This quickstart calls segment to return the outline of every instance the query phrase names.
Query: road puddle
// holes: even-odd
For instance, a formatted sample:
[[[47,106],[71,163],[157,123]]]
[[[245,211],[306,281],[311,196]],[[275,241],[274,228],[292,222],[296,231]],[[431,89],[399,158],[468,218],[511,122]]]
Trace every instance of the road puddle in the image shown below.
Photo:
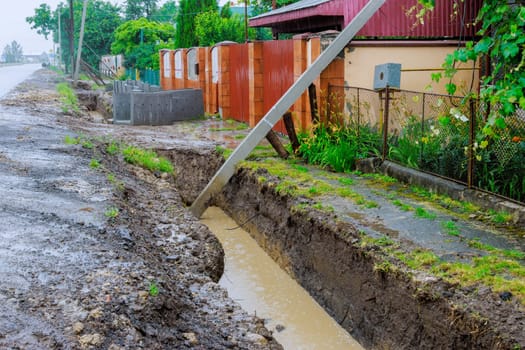
[[[284,272],[256,243],[247,232],[242,229],[218,207],[211,207],[203,214],[201,222],[208,226],[221,242],[225,251],[225,272],[219,283],[228,291],[231,298],[238,302],[246,311],[266,320],[266,327],[273,331],[275,337],[287,350],[334,349],[354,350],[363,348],[343,329],[311,298],[307,292]]]

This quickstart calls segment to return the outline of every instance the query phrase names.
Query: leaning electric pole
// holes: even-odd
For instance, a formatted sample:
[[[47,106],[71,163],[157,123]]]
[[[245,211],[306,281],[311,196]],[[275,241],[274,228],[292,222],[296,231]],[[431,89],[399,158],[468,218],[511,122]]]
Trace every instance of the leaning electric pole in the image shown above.
[[[73,74],[74,70],[74,62],[75,64],[74,57],[74,13],[73,0],[69,0],[69,10],[70,14],[69,25],[69,31],[68,35],[69,35],[70,64],[71,74]]]
[[[83,7],[81,25],[79,39],[78,47],[77,52],[77,56],[75,68],[73,78],[74,84],[76,84],[79,76],[81,58],[83,41],[85,25],[87,6],[88,0],[84,0]]]

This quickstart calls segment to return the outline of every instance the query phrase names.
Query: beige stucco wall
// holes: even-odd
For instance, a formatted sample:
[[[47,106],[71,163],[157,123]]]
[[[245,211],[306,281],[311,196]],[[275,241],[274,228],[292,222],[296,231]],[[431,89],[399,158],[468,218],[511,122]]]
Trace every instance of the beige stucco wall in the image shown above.
[[[345,79],[346,85],[373,89],[374,69],[376,65],[387,63],[401,63],[402,67],[401,78],[401,89],[422,92],[446,93],[445,85],[449,79],[444,79],[438,84],[431,82],[431,71],[402,71],[406,69],[439,69],[443,63],[447,54],[455,50],[458,46],[448,45],[444,46],[442,42],[435,43],[435,46],[428,43],[423,43],[419,45],[398,43],[394,44],[385,43],[380,45],[376,42],[369,44],[352,44],[345,51],[346,62],[345,67]],[[473,77],[472,70],[462,70],[457,73],[453,81],[459,86],[456,95],[464,95],[470,88]],[[472,86],[474,90],[478,90],[478,71],[476,70],[474,76],[474,82]],[[459,66],[459,68],[472,68],[472,64]]]

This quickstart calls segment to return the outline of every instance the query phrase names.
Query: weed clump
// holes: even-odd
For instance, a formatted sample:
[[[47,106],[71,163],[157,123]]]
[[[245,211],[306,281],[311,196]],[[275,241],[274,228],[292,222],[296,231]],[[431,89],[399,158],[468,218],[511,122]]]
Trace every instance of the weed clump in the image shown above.
[[[174,169],[172,164],[166,158],[158,156],[154,151],[141,149],[133,146],[129,146],[122,150],[122,153],[125,161],[131,164],[138,165],[147,169],[151,171],[159,171],[169,173],[173,173]]]
[[[60,96],[60,100],[62,104],[62,109],[63,113],[80,113],[79,103],[78,99],[74,91],[69,84],[65,83],[59,83],[56,89]]]

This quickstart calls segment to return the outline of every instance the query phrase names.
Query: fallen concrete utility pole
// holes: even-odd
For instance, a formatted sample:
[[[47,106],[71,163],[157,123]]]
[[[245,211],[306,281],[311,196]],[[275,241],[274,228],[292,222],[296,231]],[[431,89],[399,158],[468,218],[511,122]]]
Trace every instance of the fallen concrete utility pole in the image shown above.
[[[255,147],[267,134],[290,107],[344,48],[353,38],[356,34],[378,10],[383,5],[386,0],[370,0],[350,23],[322,53],[314,62],[299,78],[268,112],[230,156],[193,203],[190,210],[196,217],[200,217],[207,207],[209,199],[220,191],[233,175],[238,162],[244,160]]]

